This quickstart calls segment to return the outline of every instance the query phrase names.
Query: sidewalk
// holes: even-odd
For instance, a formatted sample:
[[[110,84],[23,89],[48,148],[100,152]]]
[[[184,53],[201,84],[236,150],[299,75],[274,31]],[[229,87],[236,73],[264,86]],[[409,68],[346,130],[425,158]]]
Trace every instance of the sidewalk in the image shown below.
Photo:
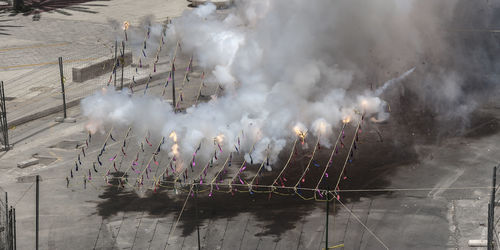
[[[7,118],[10,127],[57,112],[62,111],[62,101],[59,69],[57,58],[62,55],[64,62],[64,66],[66,101],[69,106],[77,105],[81,99],[92,94],[107,84],[109,80],[110,72],[82,83],[73,83],[71,74],[73,66],[93,61],[97,58],[105,56],[110,58],[114,56],[114,42],[118,35],[113,23],[120,23],[127,19],[133,27],[139,25],[142,19],[149,18],[155,23],[170,17],[179,16],[188,6],[189,2],[184,0],[153,0],[145,2],[129,0],[113,0],[104,2],[97,1],[85,2],[76,5],[70,4],[57,4],[53,1],[46,1],[26,15],[6,12],[0,12],[0,62],[0,80],[4,81],[7,103]],[[124,67],[124,86],[128,86],[133,76],[139,83],[141,78],[147,78],[153,70],[147,66],[153,58],[148,58],[142,62],[144,67],[135,72],[135,67]],[[165,47],[162,51],[154,78],[165,75],[169,69],[170,51]],[[119,86],[121,75],[121,67],[117,72],[117,82]],[[35,14],[40,18],[35,22]],[[134,56],[134,62],[137,57],[137,52]]]

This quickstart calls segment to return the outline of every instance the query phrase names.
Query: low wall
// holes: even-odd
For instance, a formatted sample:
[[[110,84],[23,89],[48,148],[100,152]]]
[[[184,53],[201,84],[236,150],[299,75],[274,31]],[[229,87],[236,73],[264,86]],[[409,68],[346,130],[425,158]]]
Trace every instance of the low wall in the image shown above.
[[[83,65],[72,68],[72,82],[83,82],[85,81],[112,71],[115,59],[107,57],[102,57],[94,61],[90,62]],[[132,52],[126,52],[124,56],[124,66],[129,66],[132,62]]]

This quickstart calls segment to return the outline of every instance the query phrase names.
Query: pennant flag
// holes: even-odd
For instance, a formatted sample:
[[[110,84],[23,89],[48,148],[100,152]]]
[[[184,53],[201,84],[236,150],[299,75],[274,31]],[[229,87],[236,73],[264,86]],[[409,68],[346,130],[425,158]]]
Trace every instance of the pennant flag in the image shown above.
[[[142,50],[143,56],[146,57],[147,57],[145,52],[146,51]]]
[[[100,161],[99,156],[97,159],[100,166],[102,166],[102,162]]]
[[[76,161],[75,162],[75,166],[76,166],[75,170],[78,171],[78,165]]]
[[[123,155],[126,156],[127,156],[125,152],[123,146],[121,149]]]
[[[328,178],[328,174],[329,173],[325,172],[325,177]]]
[[[234,146],[237,153],[239,153],[238,147],[235,146],[237,145]]]
[[[116,159],[117,155],[116,154],[111,158],[108,160],[113,161]]]
[[[82,153],[85,158],[86,156],[85,151],[83,147],[82,148]]]
[[[113,137],[111,133],[110,134],[110,139],[114,141],[115,143],[116,141]]]
[[[96,165],[94,161],[93,164],[93,168],[95,172],[98,172],[96,168]]]
[[[78,154],[78,161],[81,166],[82,164],[80,158],[80,154]]]
[[[70,170],[70,175],[72,179],[73,177],[73,173],[71,168]]]

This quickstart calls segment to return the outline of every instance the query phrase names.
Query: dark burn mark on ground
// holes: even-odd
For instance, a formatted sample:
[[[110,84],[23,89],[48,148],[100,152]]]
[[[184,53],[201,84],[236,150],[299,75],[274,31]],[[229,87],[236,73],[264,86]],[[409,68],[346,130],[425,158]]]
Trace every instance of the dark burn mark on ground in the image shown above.
[[[199,194],[198,202],[199,212],[199,223],[208,223],[209,219],[234,218],[243,213],[249,213],[258,221],[262,223],[264,230],[257,235],[274,235],[278,236],[291,229],[317,206],[324,208],[324,202],[306,201],[294,194],[293,190],[279,190],[284,196],[274,194],[270,197],[268,193],[228,193],[214,192],[212,197],[208,197],[208,190]],[[346,165],[345,173],[346,179],[341,178],[339,185],[341,190],[350,189],[364,189],[383,188],[389,186],[391,175],[398,166],[417,161],[417,155],[413,149],[411,137],[393,128],[397,125],[389,123],[381,125],[364,124],[354,155],[354,160]],[[151,191],[142,198],[131,188],[122,189],[109,185],[99,197],[104,200],[97,205],[98,214],[105,218],[115,215],[119,212],[139,212],[146,211],[150,216],[163,217],[173,214],[177,217],[186,197],[187,192],[176,195],[166,190],[158,190],[155,194]],[[307,142],[309,147],[305,149],[299,146],[297,154],[284,174],[287,179],[285,186],[294,186],[308,162],[316,139],[311,137]],[[328,170],[329,177],[318,187],[324,189],[333,189],[337,181],[350,145],[353,138],[354,128],[346,129],[346,137],[344,141],[346,148],[340,150],[339,154],[334,157],[333,166]],[[331,150],[323,146],[317,153],[313,161],[320,166],[311,165],[310,170],[305,176],[305,181],[300,183],[301,187],[314,188],[323,172]],[[180,225],[184,236],[190,235],[196,228],[193,197],[191,197],[181,218]],[[345,192],[341,194],[341,199],[345,202],[352,202],[364,197],[385,194],[380,192],[374,193]],[[270,185],[282,169],[277,168],[270,172],[264,170],[261,176],[257,178],[259,184]],[[260,165],[254,165],[247,168],[241,178],[249,182]],[[280,160],[275,166],[283,166],[290,154],[291,145],[279,155]],[[301,194],[306,197],[311,197],[315,194],[310,191],[302,191]],[[231,176],[224,176],[226,182]],[[375,133],[375,125],[380,133]],[[248,191],[245,187],[239,191]],[[268,191],[255,188],[256,191]],[[385,139],[380,142],[380,135]],[[207,187],[200,187],[201,192]],[[232,169],[240,166],[233,165]],[[122,174],[115,174],[118,178]],[[119,184],[115,179],[114,184]]]

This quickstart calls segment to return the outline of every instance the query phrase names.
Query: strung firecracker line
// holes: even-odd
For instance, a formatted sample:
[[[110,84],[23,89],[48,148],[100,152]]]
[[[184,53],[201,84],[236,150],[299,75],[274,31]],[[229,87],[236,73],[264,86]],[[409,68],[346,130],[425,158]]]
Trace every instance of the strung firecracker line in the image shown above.
[[[230,156],[228,156],[218,172],[214,177],[210,183],[210,191],[209,196],[213,195],[212,194],[213,188],[213,184],[216,180],[221,172],[224,168],[227,163],[228,163]],[[219,188],[217,187],[219,187],[218,183],[216,181],[216,186],[218,190]]]
[[[180,170],[176,177],[174,181],[174,183],[178,181],[178,180],[182,174],[184,172],[188,169],[187,165],[186,167],[182,167],[182,168],[181,172]],[[200,140],[199,145],[200,145],[198,149],[196,150],[195,155],[201,146],[201,144],[203,140],[204,139]],[[187,176],[186,177],[187,179]]]
[[[237,176],[238,176],[244,171],[246,167],[246,163],[247,163],[245,159],[243,159],[243,162],[237,172],[231,179],[228,183],[229,183],[229,187],[231,188],[231,185],[234,181],[236,177]],[[252,159],[251,155],[253,152],[255,148],[255,146],[258,141],[256,140],[253,144],[249,152],[249,157]],[[253,162],[250,163],[253,164]],[[258,135],[257,136],[258,138]]]
[[[290,155],[285,165],[281,171],[278,175],[274,180],[271,185],[271,187],[274,187],[274,184],[276,184],[278,180],[281,176],[285,170],[288,166],[294,154],[297,142],[299,138],[297,137],[294,142]]]
[[[124,179],[130,169],[133,168],[134,164],[138,165],[138,162],[140,151],[143,151],[144,153],[144,145],[142,141],[141,140],[141,145],[136,155],[137,155],[135,160],[132,161],[132,163],[125,171],[120,179]],[[147,141],[147,136],[148,138],[149,131],[146,131],[144,138],[144,141]]]
[[[201,95],[202,88],[204,85],[205,72],[203,70],[202,72],[200,86],[198,92],[198,94],[195,101],[195,107],[198,104],[199,100],[199,99]]]
[[[156,174],[153,178],[155,181],[154,186],[158,186],[160,182],[160,177],[164,175],[164,174],[168,172],[168,167],[172,162],[174,158],[172,157],[168,163],[167,163],[165,167],[165,171],[164,171],[159,175],[156,176]],[[171,183],[164,180],[163,182],[167,183]],[[175,170],[172,171],[175,172]],[[171,174],[174,175],[174,173]],[[170,182],[173,183],[175,182]],[[168,177],[168,174],[167,175]]]
[[[164,96],[167,87],[170,80],[174,80],[173,77],[173,71],[175,71],[175,62],[177,54],[177,51],[180,45],[179,41],[177,41],[176,46],[174,50],[174,55],[173,53],[170,67],[170,71],[171,69],[168,79],[167,77],[167,81],[163,88],[162,92],[162,96]]]
[[[307,166],[301,176],[297,182],[294,187],[296,187],[300,184],[301,180],[303,182],[305,182],[305,178],[304,177],[308,171],[309,168],[314,158],[316,152],[319,147],[320,135],[319,133],[318,138],[313,151],[312,154],[312,155],[307,165]]]
[[[128,139],[128,136],[131,130],[131,127],[129,127],[126,132],[124,137],[121,149],[122,154],[124,154],[125,153],[123,149],[126,144],[126,140]],[[113,159],[110,165],[105,172],[107,177],[108,176],[112,166],[113,168],[113,165],[116,169],[115,163],[115,159]],[[117,155],[121,152],[120,151],[115,154],[116,155]],[[114,170],[118,171],[117,169]]]
[[[338,149],[338,143],[343,135],[344,134],[344,130],[347,124],[348,123],[343,123],[343,125],[337,138],[331,153],[327,163],[326,164],[325,170],[323,172],[315,188],[315,189],[319,189],[318,188],[326,173],[328,179],[328,177],[327,172],[330,166],[333,164],[332,161],[334,154],[336,154]],[[321,197],[321,194],[320,195]]]
[[[155,157],[160,151],[161,150],[161,146],[164,142],[165,137],[163,135],[162,137],[156,148],[145,167],[144,166],[144,170],[141,171],[139,175],[138,173],[138,177],[143,178],[144,171],[145,173],[146,172],[150,166],[151,163]]]
[[[111,136],[111,132],[113,131],[114,127],[114,125],[112,125],[107,135],[100,152],[98,156],[97,155],[97,160],[100,166],[102,166],[102,161],[101,163],[100,158],[104,152],[108,141]],[[87,176],[86,172],[88,169],[89,176],[88,174],[88,179],[91,180],[92,178],[90,168],[84,170],[83,167],[83,163],[82,165],[80,161],[80,168],[81,166],[84,173],[84,177]],[[76,165],[77,168],[75,169],[78,173],[78,162]],[[89,140],[91,140],[91,134],[89,131]],[[73,176],[72,172],[72,168],[70,171],[71,176]],[[90,153],[89,151],[88,153]]]
[[[248,183],[249,190],[252,190],[252,186],[255,180],[259,174],[264,165],[265,162],[269,160],[269,149],[267,152],[266,158],[261,164],[258,170],[254,176],[249,184]]]
[[[188,75],[191,69],[192,65],[193,56],[191,55],[190,59],[188,63],[181,86],[179,93],[179,98],[178,98],[176,103],[175,106],[176,109],[179,108],[180,102],[183,101],[183,92],[186,80],[189,82],[190,81],[188,77]]]
[[[198,176],[197,174],[199,181],[200,179],[200,184],[203,184],[203,179],[202,175],[205,175],[204,177],[206,177],[206,173],[206,169],[213,164],[212,160],[215,155],[214,155],[210,161],[205,165]]]
[[[358,136],[358,132],[362,121],[363,121],[364,117],[364,114],[362,114],[358,123],[355,130],[354,136],[352,140],[351,144],[349,148],[348,153],[344,162],[343,166],[336,184],[334,190],[338,190],[338,187],[343,174],[344,174],[345,169],[348,162],[351,157],[353,146]]]
[[[377,189],[355,189],[333,190],[319,189],[320,192],[325,193],[329,193],[333,195],[340,193],[368,192],[399,192],[410,191],[419,192],[436,190],[436,188],[428,187],[430,188],[399,188]],[[490,189],[491,191],[492,186],[476,186],[472,187],[459,187],[441,188],[437,188],[438,190],[463,190],[486,189]],[[313,188],[297,187],[296,190],[313,191],[318,191]],[[269,188],[274,187],[270,185],[264,185],[256,184],[252,187],[261,188]],[[52,178],[48,177],[43,180],[66,180],[62,177],[54,177]],[[274,186],[277,189],[287,189],[292,190],[295,188],[291,186],[278,187],[280,186]],[[232,184],[232,186],[244,187],[248,187],[247,183],[243,185],[239,184]],[[116,177],[110,176],[109,179],[121,179],[121,177]],[[202,184],[196,184],[199,185],[210,186],[210,183],[204,183]],[[228,184],[220,184],[221,187],[228,186]],[[172,181],[163,181],[166,183],[175,183]],[[113,186],[117,186],[119,185],[114,185],[110,184]],[[317,200],[320,201],[326,201],[324,200]]]
[[[156,71],[156,66],[159,60],[159,54],[161,51],[163,45],[165,44],[164,40],[163,35],[166,30],[166,24],[163,24],[162,26],[162,30],[161,34],[160,41],[155,57],[153,64],[153,73],[157,72]],[[148,89],[149,85],[149,84],[152,79],[151,73],[150,73],[145,85],[144,93],[145,95]]]

